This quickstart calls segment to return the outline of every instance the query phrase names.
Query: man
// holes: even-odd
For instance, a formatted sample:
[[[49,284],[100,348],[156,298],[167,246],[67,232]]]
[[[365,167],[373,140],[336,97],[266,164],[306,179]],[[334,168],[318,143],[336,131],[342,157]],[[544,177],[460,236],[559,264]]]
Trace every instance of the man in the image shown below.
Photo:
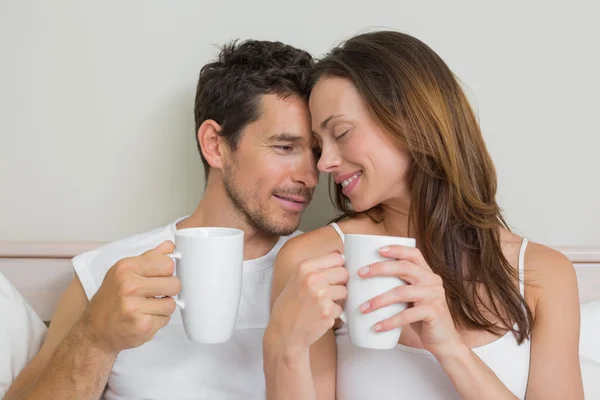
[[[259,399],[266,397],[262,366],[262,336],[268,320],[272,266],[277,252],[288,238],[295,236],[302,212],[308,204],[318,180],[307,104],[313,61],[308,53],[277,42],[248,41],[224,46],[217,61],[205,65],[200,73],[195,102],[196,133],[198,146],[205,168],[207,184],[204,195],[195,211],[167,226],[122,240],[76,257],[73,261],[76,275],[61,299],[44,343],[39,353],[17,378],[7,394],[6,399],[97,399],[104,393],[106,399]],[[255,328],[238,330],[228,342],[217,345],[206,345],[188,341],[172,296],[179,292],[180,282],[173,275],[173,263],[166,254],[175,250],[172,241],[175,229],[201,226],[226,226],[245,230],[244,273],[238,320],[238,325]]]

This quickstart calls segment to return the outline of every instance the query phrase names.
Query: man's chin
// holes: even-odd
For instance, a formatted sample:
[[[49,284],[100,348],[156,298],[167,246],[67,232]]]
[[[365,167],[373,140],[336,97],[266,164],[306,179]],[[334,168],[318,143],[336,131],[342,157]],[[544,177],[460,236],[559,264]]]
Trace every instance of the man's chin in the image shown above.
[[[289,230],[280,231],[274,234],[281,237],[289,236],[295,232],[296,232],[297,228],[296,226],[296,228]]]
[[[271,233],[275,234],[279,236],[287,236],[293,233],[298,229],[300,222],[300,215],[296,214],[292,216],[286,213],[275,220],[271,220]]]

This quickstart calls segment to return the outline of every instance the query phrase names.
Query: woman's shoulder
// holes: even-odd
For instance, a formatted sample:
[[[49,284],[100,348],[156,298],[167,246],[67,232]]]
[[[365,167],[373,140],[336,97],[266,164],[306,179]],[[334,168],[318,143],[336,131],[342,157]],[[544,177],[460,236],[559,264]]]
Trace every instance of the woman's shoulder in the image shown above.
[[[375,234],[386,235],[383,224],[379,223],[373,218],[365,213],[358,213],[349,217],[342,219],[337,222],[342,232],[349,234]]]
[[[526,253],[526,268],[531,272],[536,272],[547,274],[561,274],[573,270],[573,266],[571,262],[563,253],[542,244],[534,242],[529,242]]]
[[[328,253],[337,250],[343,253],[344,249],[343,241],[336,229],[331,226],[333,224],[328,224],[324,226],[308,232],[303,233],[287,241],[278,254],[277,260],[286,262],[287,263],[298,264],[305,260],[327,254]],[[381,229],[372,219],[365,215],[357,214],[350,217],[342,219],[336,222],[342,234],[347,233],[378,234]]]
[[[552,279],[558,277],[563,277],[570,272],[574,272],[573,266],[569,259],[562,253],[556,250],[542,244],[527,240],[524,255],[524,269],[526,274],[532,279],[537,281],[547,279]],[[519,235],[506,231],[501,233],[501,240],[503,249],[508,260],[513,260],[517,261],[524,243],[525,239]],[[514,266],[518,268],[518,264]]]
[[[568,301],[578,297],[578,285],[576,273],[573,265],[569,259],[561,252],[539,243],[529,241],[524,256],[524,279],[527,288],[529,303],[535,316],[539,310],[539,305],[549,301],[553,302]]]
[[[294,237],[287,241],[278,253],[276,264],[286,263],[287,265],[292,264],[296,265],[306,260],[323,255],[336,250],[343,252],[343,244],[342,240],[334,228],[329,224],[311,231],[306,232]]]
[[[563,253],[542,244],[529,241],[525,255],[524,264],[525,272],[534,285],[538,286],[542,289],[548,291],[558,286],[562,287],[569,285],[577,284],[576,279],[576,275],[574,267],[570,260]]]

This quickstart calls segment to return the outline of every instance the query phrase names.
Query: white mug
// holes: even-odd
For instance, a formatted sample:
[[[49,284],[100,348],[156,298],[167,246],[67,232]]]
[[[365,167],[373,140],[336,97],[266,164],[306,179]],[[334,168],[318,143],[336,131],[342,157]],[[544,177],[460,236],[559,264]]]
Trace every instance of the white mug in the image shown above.
[[[176,264],[175,274],[181,281],[181,291],[174,298],[181,311],[184,329],[188,338],[193,341],[209,344],[223,343],[230,339],[234,333],[241,293],[243,265],[244,232],[238,229],[214,227],[184,228],[175,232],[175,252],[169,255]]]
[[[348,295],[344,305],[344,310],[341,317],[342,321],[347,324],[350,339],[355,346],[372,349],[391,349],[395,347],[400,337],[401,327],[385,332],[377,332],[373,329],[376,324],[399,313],[407,307],[408,303],[396,303],[365,314],[360,311],[360,306],[375,297],[406,283],[401,278],[380,276],[364,278],[358,275],[358,269],[373,263],[389,260],[381,255],[378,250],[382,247],[389,245],[399,245],[411,247],[416,247],[416,242],[414,238],[409,238],[373,235],[344,234],[345,252],[344,256],[345,264],[349,274],[349,278],[347,283]]]

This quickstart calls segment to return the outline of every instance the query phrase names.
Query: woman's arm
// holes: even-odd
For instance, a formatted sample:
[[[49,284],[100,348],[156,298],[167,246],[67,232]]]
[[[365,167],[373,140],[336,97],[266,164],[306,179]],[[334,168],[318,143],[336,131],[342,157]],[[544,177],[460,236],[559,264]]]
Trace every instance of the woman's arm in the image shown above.
[[[540,245],[533,244],[527,253],[527,261],[532,265],[537,302],[535,306],[535,321],[533,326],[530,370],[527,396],[527,400],[549,399],[571,399],[578,400],[584,398],[579,356],[580,310],[577,279],[572,264],[564,255]]]
[[[347,276],[342,257],[321,244],[311,245],[315,238],[301,236],[288,242],[280,252],[276,260],[272,292],[272,309],[271,318],[264,337],[264,365],[267,387],[267,396],[268,400],[287,399],[309,400],[316,399],[331,400],[335,399],[336,358],[336,344],[332,328],[335,320],[341,312],[341,308],[335,301],[343,300],[346,295],[345,283]],[[328,251],[327,255],[314,258],[314,255]]]
[[[311,347],[309,351],[287,355],[284,349],[276,350],[276,337],[273,341],[265,340],[265,370],[267,385],[267,399],[310,400],[314,399],[323,400],[335,400],[336,378],[336,344],[334,335],[331,329]]]

